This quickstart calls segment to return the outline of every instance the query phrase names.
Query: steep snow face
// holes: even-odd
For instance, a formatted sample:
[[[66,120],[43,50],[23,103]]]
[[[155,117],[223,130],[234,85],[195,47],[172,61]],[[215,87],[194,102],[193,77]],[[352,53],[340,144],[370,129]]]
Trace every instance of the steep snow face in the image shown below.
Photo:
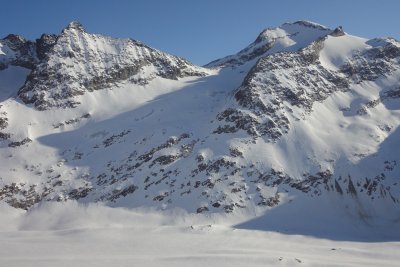
[[[347,34],[339,38],[334,36],[328,36],[324,42],[323,49],[321,50],[319,59],[322,65],[323,66],[328,69],[337,71],[340,67],[358,53],[361,53],[366,50],[371,48],[371,46],[367,44],[368,39],[361,38]]]
[[[3,163],[0,167],[0,199],[12,206],[27,209],[39,201],[63,201],[74,199],[84,202],[103,202],[109,205],[131,207],[148,206],[162,209],[183,208],[190,212],[210,213],[247,211],[249,215],[267,209],[284,210],[294,204],[305,209],[314,201],[324,209],[332,209],[331,204],[341,212],[368,221],[378,217],[391,222],[398,220],[400,192],[398,182],[400,157],[393,148],[398,146],[400,118],[400,87],[400,52],[399,43],[392,39],[366,40],[346,34],[340,27],[334,30],[306,22],[297,22],[262,32],[259,43],[273,41],[275,48],[229,68],[206,69],[194,66],[178,58],[159,52],[135,41],[115,39],[86,33],[79,24],[73,23],[55,39],[50,36],[42,37],[41,61],[29,76],[20,94],[21,98],[33,103],[36,108],[12,98],[2,101],[0,109],[0,158]]]
[[[332,30],[318,24],[306,21],[298,21],[293,23],[287,23],[275,28],[268,28],[261,32],[255,41],[247,47],[235,55],[232,55],[209,63],[205,67],[233,66],[241,65],[249,61],[255,60],[263,56],[277,52],[284,51],[295,51],[306,46],[317,39],[330,33]]]
[[[128,80],[133,83],[143,85],[158,76],[169,79],[176,79],[188,76],[204,76],[207,70],[194,66],[185,60],[156,50],[134,40],[128,39],[115,39],[94,34],[88,34],[78,22],[73,22],[67,27],[49,48],[49,53],[35,68],[24,86],[18,94],[25,103],[33,103],[35,107],[42,110],[52,106],[59,107],[74,107],[79,104],[79,100],[73,98],[86,92],[117,85],[119,82]]]

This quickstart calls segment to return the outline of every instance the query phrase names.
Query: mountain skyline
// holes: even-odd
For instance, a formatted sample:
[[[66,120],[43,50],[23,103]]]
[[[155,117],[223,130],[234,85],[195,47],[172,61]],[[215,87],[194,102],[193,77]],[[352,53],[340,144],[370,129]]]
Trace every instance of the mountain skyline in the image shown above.
[[[161,1],[119,1],[118,6],[107,1],[73,1],[56,3],[48,0],[41,0],[33,2],[29,1],[6,2],[2,4],[3,10],[8,10],[0,18],[0,39],[10,33],[19,34],[30,40],[37,38],[43,33],[56,34],[71,21],[76,20],[81,22],[90,32],[99,33],[119,38],[134,38],[160,50],[185,58],[198,65],[203,65],[217,58],[234,53],[252,41],[254,37],[266,27],[280,25],[285,22],[291,22],[304,19],[320,23],[332,28],[342,25],[349,33],[367,38],[393,36],[396,40],[400,38],[397,26],[399,22],[396,10],[400,8],[398,1],[388,1],[378,2],[369,0],[365,1],[338,1],[326,3],[319,1],[274,1],[270,2],[256,0],[244,3],[240,1],[229,1],[229,5],[224,1],[203,1],[199,3],[190,3],[178,0],[165,2]],[[18,14],[18,18],[12,14]]]

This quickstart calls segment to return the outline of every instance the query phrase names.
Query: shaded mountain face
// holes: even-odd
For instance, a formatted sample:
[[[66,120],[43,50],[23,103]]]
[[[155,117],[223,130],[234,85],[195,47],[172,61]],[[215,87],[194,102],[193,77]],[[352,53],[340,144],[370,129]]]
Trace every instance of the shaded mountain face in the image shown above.
[[[196,66],[181,58],[163,53],[131,39],[116,39],[86,32],[80,23],[73,22],[58,35],[44,35],[33,43],[13,34],[0,41],[0,146],[0,156],[3,163],[0,167],[0,199],[14,207],[26,209],[41,201],[66,201],[73,199],[83,202],[103,202],[109,205],[130,207],[147,206],[163,209],[179,207],[191,212],[229,212],[278,209],[293,202],[319,205],[331,204],[327,207],[366,220],[380,218],[389,221],[398,221],[400,192],[399,181],[400,173],[398,152],[400,116],[400,42],[389,37],[369,40],[346,34],[341,27],[332,30],[311,22],[299,21],[264,30],[253,43],[236,54],[214,61],[203,67]]]

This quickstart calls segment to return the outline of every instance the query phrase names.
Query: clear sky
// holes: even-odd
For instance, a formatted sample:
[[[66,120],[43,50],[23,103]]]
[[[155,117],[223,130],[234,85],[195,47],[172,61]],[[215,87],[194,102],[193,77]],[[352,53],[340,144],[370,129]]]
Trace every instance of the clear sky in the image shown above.
[[[236,52],[246,46],[255,39],[262,29],[280,25],[286,21],[310,20],[332,28],[342,25],[345,31],[351,34],[369,38],[391,36],[400,39],[400,0],[394,0],[283,0],[135,0],[0,0],[0,39],[10,33],[20,34],[29,39],[36,39],[43,33],[58,33],[72,20],[79,20],[89,32],[100,33],[115,37],[128,37],[139,40],[155,48],[186,58],[195,63],[201,65],[213,60]]]

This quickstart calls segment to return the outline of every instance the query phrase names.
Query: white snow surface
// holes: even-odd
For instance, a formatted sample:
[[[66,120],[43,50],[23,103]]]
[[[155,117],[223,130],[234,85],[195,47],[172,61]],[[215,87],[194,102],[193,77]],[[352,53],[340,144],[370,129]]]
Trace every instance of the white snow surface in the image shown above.
[[[328,36],[324,43],[324,47],[320,54],[320,58],[322,65],[329,69],[338,70],[338,67],[342,66],[345,62],[349,60],[354,54],[364,52],[367,48],[371,48],[371,46],[367,44],[368,39],[361,38],[347,34],[339,37]]]
[[[242,215],[230,216],[218,215],[212,216],[196,215],[177,210],[161,214],[152,210],[136,209],[111,208],[96,204],[84,205],[73,202],[65,203],[47,203],[33,209],[27,213],[2,205],[0,209],[3,215],[0,220],[1,229],[0,234],[0,265],[12,267],[17,266],[167,266],[330,266],[397,266],[400,257],[397,252],[400,248],[400,242],[383,240],[331,239],[309,236],[288,234],[284,232],[270,231],[261,231],[243,228],[237,225],[246,217]],[[364,229],[353,228],[359,233]]]

